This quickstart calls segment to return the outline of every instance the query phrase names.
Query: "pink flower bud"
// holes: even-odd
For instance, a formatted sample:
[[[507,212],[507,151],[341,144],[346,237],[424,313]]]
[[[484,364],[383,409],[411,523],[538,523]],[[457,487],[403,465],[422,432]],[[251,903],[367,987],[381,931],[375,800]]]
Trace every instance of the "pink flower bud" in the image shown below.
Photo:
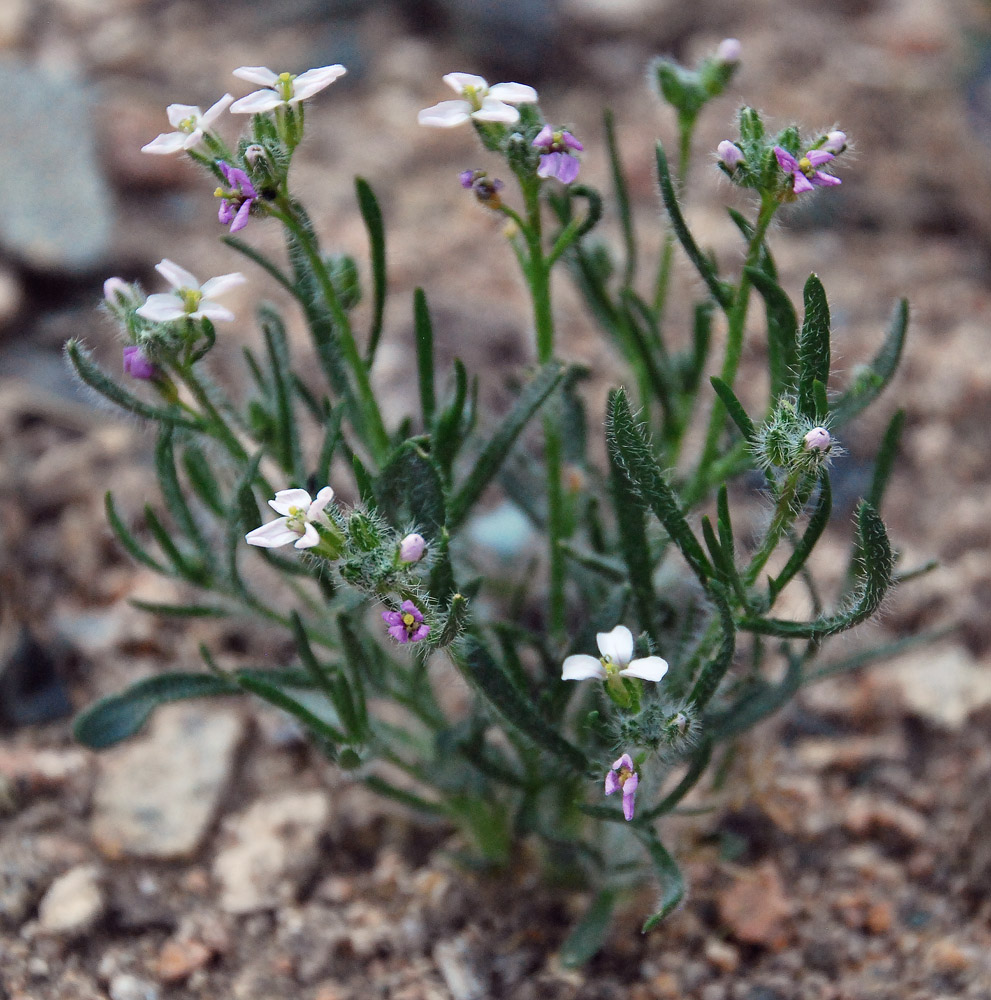
[[[744,161],[744,155],[741,149],[734,143],[728,140],[722,140],[717,147],[717,151],[721,161],[726,168],[731,172],[735,170],[738,165]]]
[[[399,548],[399,557],[401,562],[406,563],[414,563],[419,561],[423,557],[426,547],[426,541],[419,533],[411,533],[402,539]]]
[[[827,152],[837,155],[843,152],[847,145],[847,138],[846,133],[840,130],[833,130],[827,134],[825,143],[821,148]]]
[[[826,427],[818,426],[809,431],[804,438],[804,449],[807,451],[813,451],[824,453],[830,449],[831,445],[831,437]]]
[[[721,63],[732,65],[738,63],[741,57],[742,51],[742,47],[740,41],[734,38],[726,38],[721,41],[717,49],[716,58]]]
[[[154,378],[158,373],[156,368],[145,356],[141,348],[135,345],[130,345],[123,348],[123,369],[125,373],[136,379],[147,380]]]
[[[111,305],[117,305],[122,300],[131,300],[131,286],[122,279],[118,277],[110,277],[104,282],[103,289],[104,300]]]

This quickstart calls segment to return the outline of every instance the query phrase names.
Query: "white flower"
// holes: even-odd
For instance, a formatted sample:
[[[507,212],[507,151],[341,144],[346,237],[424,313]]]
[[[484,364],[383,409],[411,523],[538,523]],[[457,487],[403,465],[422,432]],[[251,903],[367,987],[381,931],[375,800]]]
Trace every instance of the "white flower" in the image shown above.
[[[442,80],[459,94],[462,99],[441,102],[418,113],[418,124],[439,127],[451,127],[467,122],[471,118],[481,121],[512,124],[519,120],[519,111],[511,105],[526,103],[535,103],[538,99],[536,91],[531,87],[517,83],[500,83],[489,87],[485,79],[479,76],[463,73],[452,73],[444,76]]]
[[[248,544],[268,548],[278,547],[294,542],[297,549],[310,548],[319,544],[320,536],[315,525],[319,524],[329,527],[331,523],[325,509],[334,498],[334,490],[329,486],[321,489],[313,500],[304,489],[290,489],[277,492],[274,499],[268,501],[269,505],[282,516],[247,533],[245,539]]]
[[[338,64],[308,70],[298,76],[285,72],[277,74],[266,67],[240,67],[232,72],[234,76],[265,88],[238,100],[230,107],[233,114],[253,114],[266,112],[283,105],[293,105],[312,96],[328,86],[346,73],[346,67]]]
[[[218,303],[216,299],[247,279],[237,272],[212,278],[201,285],[192,274],[168,259],[163,259],[155,268],[173,286],[174,292],[152,294],[136,312],[144,318],[156,322],[168,322],[180,319],[203,319],[231,321],[235,318],[233,312]]]
[[[141,152],[166,155],[191,149],[200,143],[212,124],[234,101],[233,95],[227,93],[204,113],[196,106],[173,104],[166,109],[169,121],[178,131],[161,134],[141,148]]]
[[[606,679],[615,675],[639,678],[658,683],[668,671],[668,663],[660,657],[652,656],[633,660],[634,642],[632,634],[626,626],[618,625],[610,632],[597,634],[596,639],[601,655],[600,659],[584,654],[567,656],[563,664],[562,680]]]

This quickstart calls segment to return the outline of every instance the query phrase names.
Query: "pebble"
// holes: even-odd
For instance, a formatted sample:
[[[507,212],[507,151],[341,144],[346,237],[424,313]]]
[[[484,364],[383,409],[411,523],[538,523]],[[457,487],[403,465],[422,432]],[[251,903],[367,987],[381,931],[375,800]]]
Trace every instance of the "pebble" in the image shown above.
[[[0,91],[18,94],[18,99],[0,105],[0,135],[30,136],[30,143],[6,142],[0,145],[0,175],[5,179],[0,189],[0,248],[11,257],[41,271],[79,274],[94,270],[103,263],[109,250],[114,218],[109,189],[97,164],[93,139],[94,111],[91,93],[80,82],[7,57],[0,61]]]
[[[275,908],[282,901],[286,890],[291,891],[311,870],[317,859],[318,842],[330,819],[328,798],[322,791],[288,793],[259,800],[239,815],[231,817],[224,823],[224,835],[227,843],[216,856],[213,867],[213,876],[220,886],[220,905],[226,912],[244,914]]]
[[[786,944],[785,921],[792,913],[792,906],[786,895],[780,873],[774,863],[767,860],[755,869],[742,872],[729,887],[721,892],[718,899],[719,914],[723,923],[740,942],[760,945],[778,950]]]
[[[128,973],[122,973],[114,977],[111,981],[108,989],[110,1000],[159,1000],[160,994],[159,987],[154,983]]]
[[[705,947],[705,956],[708,961],[719,970],[728,974],[735,972],[739,964],[740,958],[739,950],[730,943],[714,938],[707,940]]]
[[[186,979],[195,971],[206,965],[212,957],[212,950],[199,941],[191,940],[187,941],[170,939],[162,947],[156,960],[156,972],[160,981],[170,984],[180,982]]]
[[[40,931],[54,935],[73,936],[87,932],[100,918],[106,910],[106,899],[101,883],[101,872],[97,865],[78,865],[59,877],[51,884],[40,903],[38,917]]]
[[[462,938],[455,939],[437,942],[433,950],[433,958],[454,1000],[482,1000],[489,992],[471,963],[469,949]]]
[[[237,750],[245,734],[245,723],[237,711],[198,704],[183,704],[159,708],[154,715],[149,735],[98,757],[100,769],[94,794],[94,812],[91,829],[93,840],[107,857],[131,856],[163,860],[176,860],[191,857],[200,846],[231,779]]]

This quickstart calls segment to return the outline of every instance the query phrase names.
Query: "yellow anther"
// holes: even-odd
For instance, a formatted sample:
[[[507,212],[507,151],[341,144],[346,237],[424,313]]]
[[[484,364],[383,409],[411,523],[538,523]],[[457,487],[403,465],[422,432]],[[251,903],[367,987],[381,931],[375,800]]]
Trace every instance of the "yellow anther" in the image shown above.
[[[402,620],[404,625],[408,628],[412,627],[416,623],[416,619],[411,613],[407,612],[402,615]]]

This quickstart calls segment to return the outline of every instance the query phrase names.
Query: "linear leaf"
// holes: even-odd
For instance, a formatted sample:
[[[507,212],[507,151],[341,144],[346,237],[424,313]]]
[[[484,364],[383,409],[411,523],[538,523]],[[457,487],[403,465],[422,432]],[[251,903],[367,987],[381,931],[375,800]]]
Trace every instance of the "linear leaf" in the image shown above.
[[[830,362],[830,315],[825,290],[816,274],[811,274],[805,284],[804,293],[805,312],[798,344],[798,363],[799,369],[798,392],[798,409],[801,414],[818,422],[825,418],[826,413],[819,413],[816,398],[815,381],[821,382],[823,386],[828,385]]]
[[[795,375],[798,328],[797,315],[790,299],[783,289],[762,270],[757,268],[745,268],[745,272],[752,285],[764,299],[765,305],[771,385],[771,398],[775,399],[792,389]]]
[[[743,435],[748,444],[752,443],[756,436],[756,429],[751,419],[730,387],[720,378],[712,376],[709,381],[734,422]]]
[[[680,870],[673,858],[652,830],[645,826],[639,825],[633,830],[648,851],[660,884],[661,892],[657,910],[642,924],[642,933],[647,933],[654,928],[680,904],[685,892],[684,880]]]
[[[375,195],[367,181],[360,177],[355,177],[355,184],[359,207],[369,237],[373,290],[373,311],[365,362],[371,366],[381,336],[386,296],[386,260],[385,233],[381,209]]]
[[[613,914],[617,901],[617,892],[606,887],[598,892],[583,916],[573,928],[559,949],[559,959],[565,968],[576,968],[583,965],[602,949],[611,927]]]

